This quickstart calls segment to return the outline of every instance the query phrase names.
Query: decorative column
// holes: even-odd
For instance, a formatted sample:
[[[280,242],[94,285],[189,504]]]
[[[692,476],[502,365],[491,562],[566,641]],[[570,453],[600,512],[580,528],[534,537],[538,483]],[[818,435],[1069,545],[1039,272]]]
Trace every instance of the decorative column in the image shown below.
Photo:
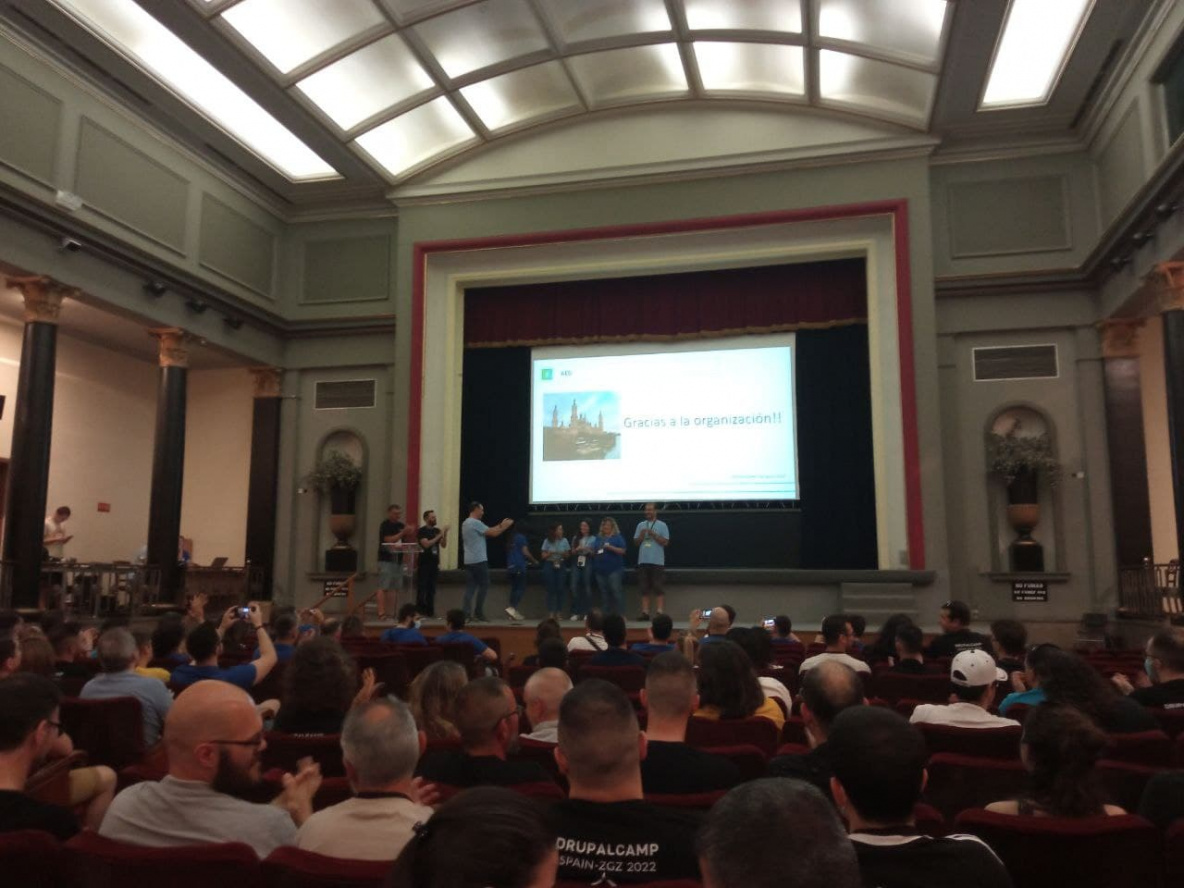
[[[1140,318],[1112,318],[1099,323],[1103,359],[1104,389],[1112,506],[1117,561],[1119,566],[1138,566],[1153,552],[1139,357],[1138,335],[1145,322]]]
[[[43,276],[7,278],[7,285],[20,291],[24,300],[24,330],[15,408],[4,532],[4,558],[12,563],[12,603],[14,607],[35,608],[40,606],[39,593],[48,482],[56,361],[57,325],[62,299],[77,292]]]
[[[1184,262],[1166,262],[1156,266],[1156,273],[1165,283],[1157,295],[1163,326],[1164,361],[1168,419],[1178,551],[1184,554]]]
[[[183,600],[183,578],[178,558],[182,503],[188,356],[185,331],[177,328],[160,328],[148,332],[159,340],[159,377],[148,538],[148,564],[159,567],[161,572],[161,601],[173,597],[180,605]]]
[[[249,566],[264,569],[262,596],[271,599],[274,567],[276,528],[282,370],[272,367],[256,367],[249,370],[254,378],[254,400],[245,551]]]

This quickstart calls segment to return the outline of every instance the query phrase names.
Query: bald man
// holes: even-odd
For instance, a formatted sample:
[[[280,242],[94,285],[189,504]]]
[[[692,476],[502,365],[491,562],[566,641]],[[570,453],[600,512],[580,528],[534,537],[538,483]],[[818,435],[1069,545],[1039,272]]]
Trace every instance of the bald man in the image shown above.
[[[527,716],[533,729],[531,733],[521,735],[526,739],[548,743],[558,743],[558,724],[560,704],[564,696],[573,686],[569,675],[564,671],[557,668],[550,667],[536,670],[529,678],[524,688],[523,697]]]
[[[732,618],[727,609],[717,606],[711,610],[706,629],[706,633],[697,643],[702,644],[714,643],[726,640],[726,636],[732,624]],[[702,616],[699,610],[694,610],[689,617],[689,629],[680,642],[683,654],[693,661],[695,657],[696,634],[702,623]]]
[[[248,693],[225,682],[207,681],[195,684],[179,695],[165,720],[164,733],[170,772],[159,782],[144,782],[128,788],[116,797],[100,826],[100,835],[139,846],[168,847],[236,841],[250,845],[262,859],[278,846],[294,843],[298,826],[312,814],[311,800],[320,784],[319,766],[308,764],[296,774],[284,775],[284,790],[270,805],[249,803],[233,796],[260,783],[260,755],[265,746],[262,721]]]

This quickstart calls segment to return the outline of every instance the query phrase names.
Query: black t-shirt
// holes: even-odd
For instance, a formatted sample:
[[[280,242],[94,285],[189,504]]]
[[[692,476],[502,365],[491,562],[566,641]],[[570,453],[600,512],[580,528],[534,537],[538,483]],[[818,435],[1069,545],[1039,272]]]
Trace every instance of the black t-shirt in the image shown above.
[[[730,789],[741,781],[740,771],[735,763],[724,757],[707,753],[680,742],[650,741],[647,748],[647,754],[641,765],[643,788],[646,794],[682,794],[703,793]]]
[[[967,629],[962,629],[955,632],[942,634],[934,638],[926,652],[928,657],[953,657],[965,650],[982,649],[993,656],[995,656],[988,637]]]
[[[405,528],[405,524],[401,522],[395,522],[388,519],[380,523],[379,534],[379,546],[377,560],[382,561],[389,561],[396,560],[396,555],[383,545],[387,542],[387,537],[400,535]],[[401,554],[397,557],[401,560]]]
[[[1025,669],[1025,664],[1023,659],[1019,659],[1003,657],[997,660],[997,667],[1001,669],[1009,674],[1013,672],[1023,672]]]
[[[1131,698],[1119,696],[1115,698],[1111,707],[1101,718],[1101,726],[1107,733],[1116,734],[1135,733],[1158,730],[1160,724],[1147,709]]]
[[[621,648],[610,648],[592,656],[587,660],[586,665],[611,667],[622,666],[636,666],[644,668],[646,664],[645,659],[640,655]]]
[[[1165,771],[1151,777],[1146,786],[1139,805],[1138,814],[1155,824],[1158,828],[1165,830],[1175,821],[1184,817],[1184,771]]]
[[[767,770],[768,776],[789,778],[803,780],[815,786],[829,799],[831,798],[830,781],[833,771],[829,758],[829,751],[826,743],[822,743],[808,753],[799,755],[791,754],[775,756],[769,763]]]
[[[862,884],[871,888],[927,888],[956,885],[960,888],[1011,888],[1012,881],[1004,865],[988,846],[979,839],[968,836],[933,838],[922,836],[908,826],[896,829],[854,834],[852,840],[860,866]]]
[[[64,841],[69,839],[79,832],[79,826],[73,814],[68,810],[59,806],[44,804],[20,792],[9,790],[0,790],[0,832],[10,832],[22,830],[38,830],[49,833]]]
[[[921,661],[906,659],[896,663],[890,671],[899,674],[932,674],[930,670],[926,668],[925,664]]]
[[[1177,709],[1184,708],[1184,679],[1177,679],[1169,681],[1162,682],[1147,688],[1140,688],[1131,692],[1128,697],[1146,707],[1157,707],[1167,709]]]
[[[419,556],[419,566],[424,567],[439,567],[439,543],[427,548],[420,547]],[[427,525],[422,525],[417,532],[417,539],[421,541],[431,539],[441,532],[439,527]]]
[[[606,803],[569,799],[551,806],[550,820],[558,835],[559,865],[558,880],[588,883],[623,884],[685,879],[700,880],[694,840],[703,819],[698,811],[660,807],[640,800]]]
[[[73,661],[66,661],[60,660],[54,662],[55,677],[59,679],[64,678],[92,678],[96,673],[88,668],[84,664]]]
[[[449,786],[466,788],[476,786],[506,786],[526,783],[553,782],[550,776],[537,762],[503,760],[495,756],[470,756],[460,750],[440,750],[426,755],[420,761],[416,773],[429,781],[442,783]]]
[[[295,711],[282,706],[275,720],[274,729],[279,732],[296,735],[323,735],[340,734],[345,714],[339,711]]]

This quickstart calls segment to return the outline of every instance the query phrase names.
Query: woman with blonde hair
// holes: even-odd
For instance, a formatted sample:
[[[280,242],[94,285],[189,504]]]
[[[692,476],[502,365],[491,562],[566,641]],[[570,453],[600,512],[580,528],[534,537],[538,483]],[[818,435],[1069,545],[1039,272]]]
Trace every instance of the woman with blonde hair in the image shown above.
[[[424,732],[428,742],[454,741],[459,739],[459,733],[453,722],[453,708],[456,697],[460,690],[468,681],[467,673],[462,665],[453,660],[435,662],[418,674],[410,686],[409,695],[409,704],[418,728]]]
[[[614,518],[605,516],[601,521],[600,528],[593,547],[593,572],[602,597],[605,613],[621,613],[623,604],[624,557],[626,550],[626,543]]]

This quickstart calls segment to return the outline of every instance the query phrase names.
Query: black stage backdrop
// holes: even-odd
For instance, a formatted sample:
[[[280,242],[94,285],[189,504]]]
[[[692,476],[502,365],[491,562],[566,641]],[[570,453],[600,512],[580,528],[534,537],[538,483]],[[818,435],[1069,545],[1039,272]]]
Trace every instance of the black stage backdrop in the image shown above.
[[[658,504],[673,536],[666,556],[668,567],[739,568],[877,569],[877,553],[867,325],[851,324],[828,328],[799,330],[796,335],[797,437],[801,498],[798,509],[700,509],[693,503]],[[594,533],[603,514],[614,516],[628,539],[643,516],[637,511],[532,512],[529,503],[530,423],[530,347],[467,348],[464,357],[460,517],[467,517],[466,502],[477,499],[486,506],[486,522],[492,524],[507,516],[524,525],[533,551],[538,551],[546,526],[561,520],[569,537],[576,531],[580,518],[591,520]],[[504,567],[504,536],[489,542],[490,565]]]

